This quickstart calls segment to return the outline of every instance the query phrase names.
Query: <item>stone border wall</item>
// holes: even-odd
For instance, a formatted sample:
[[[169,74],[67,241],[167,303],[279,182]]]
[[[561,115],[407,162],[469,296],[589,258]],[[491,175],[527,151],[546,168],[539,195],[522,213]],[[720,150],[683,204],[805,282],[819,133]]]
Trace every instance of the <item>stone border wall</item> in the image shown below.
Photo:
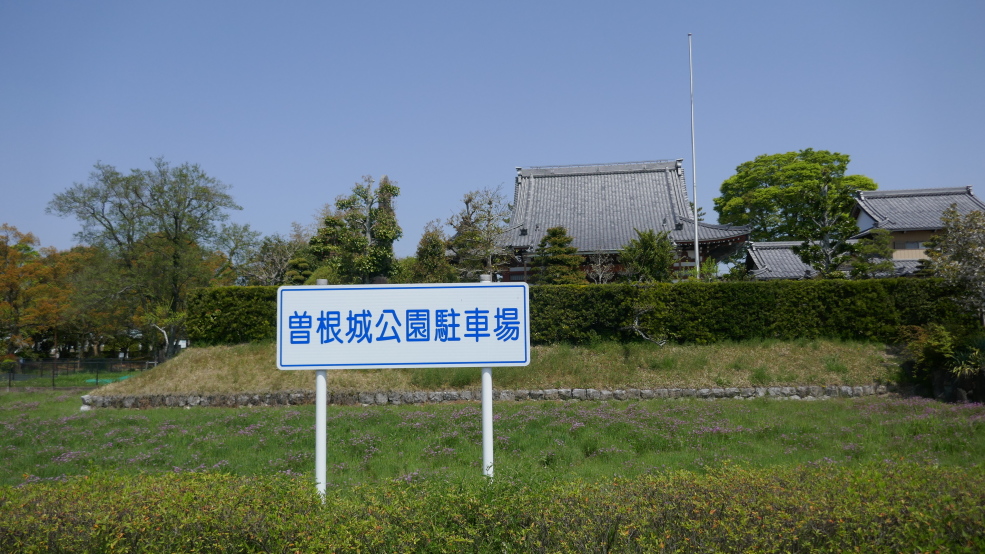
[[[669,399],[687,398],[706,399],[751,399],[765,397],[796,400],[823,400],[833,397],[859,397],[899,392],[895,385],[874,384],[862,386],[808,386],[786,387],[632,389],[582,389],[494,390],[493,399],[497,401],[529,401],[550,400],[555,401]],[[315,391],[289,391],[284,392],[257,394],[175,395],[109,396],[87,395],[81,397],[84,410],[96,408],[205,407],[231,407],[315,404]],[[426,404],[480,400],[479,389],[444,391],[384,392],[328,392],[328,403],[336,405],[381,405]]]

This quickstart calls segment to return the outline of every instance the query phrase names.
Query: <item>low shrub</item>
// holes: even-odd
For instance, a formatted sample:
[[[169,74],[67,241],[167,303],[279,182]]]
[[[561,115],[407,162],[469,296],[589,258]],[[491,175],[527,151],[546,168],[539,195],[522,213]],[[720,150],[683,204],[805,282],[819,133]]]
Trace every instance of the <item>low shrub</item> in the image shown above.
[[[12,373],[19,372],[19,366],[17,362],[11,359],[5,359],[0,359],[0,373]]]
[[[985,547],[985,470],[887,463],[853,468],[824,464],[761,470],[726,466],[703,474],[682,471],[592,482],[500,475],[493,481],[454,482],[411,475],[396,481],[331,489],[322,502],[308,480],[270,477],[238,477],[214,474],[180,474],[128,477],[100,475],[0,489],[0,550],[10,552],[311,552],[334,551],[441,552],[593,552],[656,551],[679,552],[838,552],[862,550],[868,552],[934,551],[981,552]]]

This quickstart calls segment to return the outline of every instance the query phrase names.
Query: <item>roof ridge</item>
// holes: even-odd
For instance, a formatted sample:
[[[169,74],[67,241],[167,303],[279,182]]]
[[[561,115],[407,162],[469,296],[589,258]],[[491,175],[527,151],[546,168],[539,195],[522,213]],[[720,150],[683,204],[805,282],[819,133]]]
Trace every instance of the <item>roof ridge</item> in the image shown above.
[[[971,194],[970,187],[941,187],[937,188],[901,189],[884,190],[866,191],[860,192],[860,199],[870,199],[874,197],[880,198],[895,197],[934,196],[959,195]]]
[[[617,163],[603,164],[589,164],[521,167],[516,168],[518,176],[554,176],[591,175],[657,172],[664,172],[678,169],[683,160],[659,160],[653,161]]]

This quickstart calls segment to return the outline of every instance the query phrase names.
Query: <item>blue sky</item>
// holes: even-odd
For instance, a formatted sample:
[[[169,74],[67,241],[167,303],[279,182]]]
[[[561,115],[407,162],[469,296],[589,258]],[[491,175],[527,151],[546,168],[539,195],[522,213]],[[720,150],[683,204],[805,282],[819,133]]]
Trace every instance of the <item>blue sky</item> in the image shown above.
[[[850,154],[850,172],[868,175],[887,189],[972,185],[984,197],[985,131],[985,1],[675,2],[316,2],[178,1],[64,2],[7,0],[0,5],[0,221],[34,233],[46,247],[70,248],[80,224],[43,213],[53,195],[86,178],[97,160],[125,170],[151,167],[151,157],[200,164],[207,173],[232,186],[233,197],[245,208],[231,217],[266,234],[289,233],[291,222],[311,223],[315,212],[366,175],[389,175],[402,188],[396,211],[405,236],[396,246],[398,256],[412,255],[426,222],[454,214],[465,191],[500,186],[511,199],[516,166],[583,164],[683,158],[691,185],[691,158],[687,33],[693,33],[698,200],[713,220],[712,199],[737,165],[758,155],[812,148]]]

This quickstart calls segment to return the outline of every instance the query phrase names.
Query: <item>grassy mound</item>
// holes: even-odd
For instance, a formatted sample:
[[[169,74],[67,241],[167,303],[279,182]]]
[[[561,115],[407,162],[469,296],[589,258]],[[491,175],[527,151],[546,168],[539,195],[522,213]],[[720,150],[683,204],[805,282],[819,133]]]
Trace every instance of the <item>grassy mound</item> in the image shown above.
[[[609,342],[588,346],[554,345],[533,347],[531,366],[494,369],[494,386],[503,389],[585,388],[685,388],[808,385],[855,385],[894,381],[898,370],[895,360],[881,344],[815,340],[790,342],[774,341],[756,341],[707,345],[670,345],[661,347],[650,343],[625,344]],[[99,395],[164,394],[211,394],[297,390],[314,390],[314,377],[311,371],[281,371],[276,368],[274,343],[190,349],[155,369],[130,379],[101,387]],[[336,391],[435,390],[479,387],[480,373],[477,368],[427,368],[423,369],[390,369],[329,372],[328,387]]]

